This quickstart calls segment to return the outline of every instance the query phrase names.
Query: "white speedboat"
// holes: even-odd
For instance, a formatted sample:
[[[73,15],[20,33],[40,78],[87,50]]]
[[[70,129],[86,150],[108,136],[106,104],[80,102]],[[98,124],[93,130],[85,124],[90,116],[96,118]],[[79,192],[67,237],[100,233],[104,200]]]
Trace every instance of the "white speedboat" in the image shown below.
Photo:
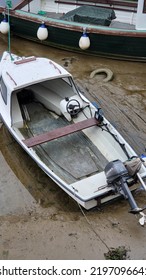
[[[8,52],[4,52],[1,59],[0,66],[0,113],[2,120],[16,140],[23,148],[35,161],[44,172],[53,180],[69,195],[82,206],[87,209],[95,207],[106,202],[111,201],[119,196],[123,196],[129,201],[130,207],[130,212],[135,214],[140,213],[144,223],[145,217],[140,206],[139,208],[131,192],[137,187],[136,180],[139,180],[145,190],[146,169],[145,162],[140,159],[131,147],[101,113],[100,109],[97,104],[92,103],[80,92],[73,79],[72,75],[56,63],[46,58],[34,57],[19,57]]]

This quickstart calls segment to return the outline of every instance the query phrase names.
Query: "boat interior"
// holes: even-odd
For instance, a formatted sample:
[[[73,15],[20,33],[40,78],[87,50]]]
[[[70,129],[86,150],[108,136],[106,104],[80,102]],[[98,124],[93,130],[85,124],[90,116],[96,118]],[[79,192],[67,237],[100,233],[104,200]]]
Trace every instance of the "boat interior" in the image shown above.
[[[138,3],[137,1],[130,1],[126,0],[122,1],[118,0],[77,0],[54,0],[54,11],[41,11],[43,10],[38,11],[38,14],[50,18],[60,19],[70,21],[78,22],[82,23],[99,25],[108,26],[112,28],[117,28],[130,30],[134,30],[136,21],[136,15]]]
[[[46,17],[45,18],[49,20],[51,18],[59,20],[59,19],[63,20],[68,21],[78,22],[88,24],[100,26],[107,26],[110,28],[115,28],[131,30],[135,30],[136,18],[136,13],[137,9],[135,8],[130,8],[123,10],[120,6],[119,8],[111,6],[111,7],[94,6],[90,6],[86,5],[86,6],[77,7],[70,11],[66,13],[60,12],[50,12],[46,11],[42,12],[43,11],[38,11],[38,15],[42,15]],[[110,17],[113,11],[115,14],[115,18]],[[94,8],[99,10],[98,11],[97,15],[96,13],[95,15]],[[85,9],[86,7],[87,12],[82,13]],[[80,8],[81,13],[80,15],[79,10]],[[105,13],[108,12],[108,14]]]
[[[62,137],[57,136],[52,140],[46,140],[34,145],[33,149],[39,157],[52,171],[69,184],[88,177],[103,171],[109,161],[119,158],[123,161],[127,160],[127,157],[120,146],[111,134],[106,130],[97,125],[96,125],[92,109],[93,107],[95,113],[95,107],[85,100],[80,97],[72,88],[66,79],[56,79],[29,86],[24,89],[15,91],[12,94],[12,127],[20,134],[24,142],[30,139],[34,139],[38,136],[44,137],[44,134],[59,131],[63,132]],[[67,103],[71,101],[80,103],[80,110],[69,119],[66,116],[62,109],[62,102]],[[68,133],[64,132],[66,127],[70,127]],[[79,129],[76,128],[76,125],[80,125]]]

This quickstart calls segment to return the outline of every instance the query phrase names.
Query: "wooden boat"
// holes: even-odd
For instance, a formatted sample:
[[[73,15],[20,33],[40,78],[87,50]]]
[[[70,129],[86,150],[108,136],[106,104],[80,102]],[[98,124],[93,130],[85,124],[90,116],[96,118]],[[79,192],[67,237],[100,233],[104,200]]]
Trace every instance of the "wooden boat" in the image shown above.
[[[146,169],[145,165],[146,159],[142,161],[134,151],[118,132],[108,121],[105,117],[101,115],[101,111],[97,104],[92,103],[80,92],[73,79],[72,75],[59,65],[51,60],[45,58],[27,57],[22,58],[8,52],[4,52],[1,59],[0,66],[0,114],[3,121],[13,136],[28,154],[33,158],[40,168],[66,192],[71,197],[87,210],[100,205],[106,202],[111,201],[119,196],[124,196],[129,202],[131,208],[130,212],[135,214],[139,213],[143,216],[142,208],[138,207],[131,192],[133,189],[137,188],[135,182],[138,179],[146,191]],[[145,215],[140,218],[145,220]]]
[[[0,27],[1,32],[5,34],[5,29],[3,19],[10,16],[10,25],[12,34],[47,45],[58,48],[81,53],[86,54],[112,58],[139,61],[146,61],[146,9],[144,0],[130,0],[74,0],[32,0],[15,0],[11,1],[0,0],[0,21],[2,21]]]

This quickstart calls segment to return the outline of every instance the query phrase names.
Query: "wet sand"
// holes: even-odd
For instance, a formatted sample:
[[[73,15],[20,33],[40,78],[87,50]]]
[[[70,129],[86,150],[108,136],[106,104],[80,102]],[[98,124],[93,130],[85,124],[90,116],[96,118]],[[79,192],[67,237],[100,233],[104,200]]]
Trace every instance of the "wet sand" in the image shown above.
[[[127,250],[127,258],[132,259],[146,259],[146,253],[143,245],[146,237],[145,227],[141,227],[138,222],[138,218],[129,213],[129,206],[126,200],[122,200],[105,206],[98,210],[86,211],[82,212],[79,206],[41,171],[37,166],[15,141],[3,125],[0,129],[0,164],[1,168],[0,173],[0,259],[101,259],[105,259],[104,255],[111,247],[116,248],[123,245]],[[18,39],[12,37],[11,46],[11,51],[20,55],[32,55],[49,57],[59,63],[72,73],[81,91],[84,87],[86,96],[92,100],[97,101],[102,108],[106,117],[111,121],[139,155],[145,152],[146,142],[146,64],[98,58],[80,55],[50,48]],[[90,80],[90,73],[97,68],[108,68],[112,70],[114,74],[113,80],[107,83],[103,82],[104,77],[103,73]],[[143,191],[134,195],[138,204],[141,207],[146,204],[146,195]],[[0,35],[0,52],[4,51],[7,47],[7,38]]]

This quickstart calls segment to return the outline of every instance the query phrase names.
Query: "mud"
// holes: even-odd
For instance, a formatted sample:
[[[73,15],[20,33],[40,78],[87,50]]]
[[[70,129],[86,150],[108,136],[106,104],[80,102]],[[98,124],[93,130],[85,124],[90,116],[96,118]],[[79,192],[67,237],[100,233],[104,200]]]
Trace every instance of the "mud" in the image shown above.
[[[138,222],[138,218],[129,213],[129,204],[124,200],[116,201],[110,205],[106,205],[100,209],[94,209],[90,211],[83,211],[76,202],[75,202],[48,178],[14,140],[3,125],[0,129],[0,215],[0,259],[101,259],[105,260],[105,254],[112,248],[126,248],[127,253],[126,258],[131,259],[146,259],[146,254],[144,246],[144,242],[146,237],[146,227],[141,227]],[[32,55],[49,57],[59,63],[72,73],[78,86],[81,90],[85,89],[85,95],[91,100],[95,101],[102,107],[104,114],[126,139],[139,155],[145,153],[146,143],[146,63],[141,63],[129,62],[91,57],[58,50],[22,40],[13,37],[11,41],[11,51],[20,55]],[[106,76],[102,73],[91,79],[90,74],[92,71],[99,68],[108,68],[112,70],[114,74],[113,80],[108,82],[103,81]],[[136,202],[141,206],[146,204],[146,194],[142,191],[135,194]],[[7,47],[7,38],[0,35],[0,52],[4,51]]]

